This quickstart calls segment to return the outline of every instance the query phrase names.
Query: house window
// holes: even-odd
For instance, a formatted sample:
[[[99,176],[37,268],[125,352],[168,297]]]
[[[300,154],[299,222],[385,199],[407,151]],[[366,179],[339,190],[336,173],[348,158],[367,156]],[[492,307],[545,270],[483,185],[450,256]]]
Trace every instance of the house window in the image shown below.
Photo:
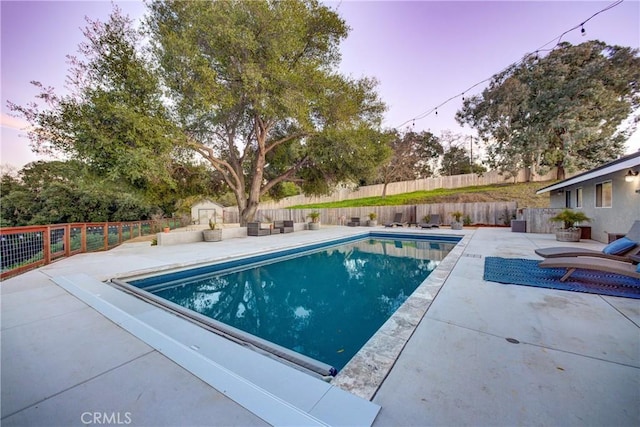
[[[583,199],[583,195],[582,188],[577,188],[576,191],[575,207],[578,208],[582,208]]]
[[[596,192],[596,207],[612,207],[612,181],[607,181],[605,182],[596,184],[595,188]]]
[[[571,191],[566,191],[565,194],[565,207],[567,208],[571,208]]]

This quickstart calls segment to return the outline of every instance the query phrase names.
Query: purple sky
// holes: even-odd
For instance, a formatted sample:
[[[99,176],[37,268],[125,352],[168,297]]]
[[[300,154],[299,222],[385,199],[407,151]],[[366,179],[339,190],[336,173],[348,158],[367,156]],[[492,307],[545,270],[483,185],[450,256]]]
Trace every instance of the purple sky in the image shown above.
[[[493,2],[481,1],[365,2],[347,1],[326,3],[339,12],[353,30],[342,46],[343,58],[341,72],[357,77],[367,76],[377,78],[380,83],[378,92],[389,108],[383,125],[394,128],[405,122],[411,125],[414,118],[517,61],[526,53],[534,51],[613,2],[592,1],[509,1]],[[74,54],[82,36],[80,29],[85,25],[84,16],[105,19],[111,9],[111,3],[104,1],[81,2],[31,1],[14,2],[2,0],[0,4],[1,24],[1,83],[2,117],[0,163],[20,166],[37,158],[29,149],[27,140],[18,129],[25,125],[8,116],[7,99],[22,105],[33,100],[36,93],[28,81],[35,80],[62,90],[67,68],[65,55]],[[562,40],[576,44],[592,39],[636,48],[640,46],[640,1],[627,0],[620,5],[597,16],[585,24],[586,36],[581,36],[579,29],[568,34]],[[459,127],[453,118],[462,101],[457,98],[437,110],[439,115],[432,114],[415,122],[415,130],[429,130],[437,134],[444,130],[472,134],[472,129]],[[141,2],[116,2],[121,8],[135,18],[141,17],[145,9]],[[640,149],[640,133],[636,132],[627,151]],[[467,93],[473,95],[482,91],[482,85]]]

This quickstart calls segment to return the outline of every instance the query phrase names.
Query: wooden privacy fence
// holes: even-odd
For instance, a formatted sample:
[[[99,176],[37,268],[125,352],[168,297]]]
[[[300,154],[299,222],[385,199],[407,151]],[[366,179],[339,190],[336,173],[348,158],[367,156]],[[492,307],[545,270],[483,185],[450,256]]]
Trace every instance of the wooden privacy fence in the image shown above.
[[[443,225],[449,225],[453,218],[451,214],[456,211],[462,212],[463,218],[467,217],[471,224],[494,225],[509,225],[511,219],[516,217],[517,202],[488,202],[486,203],[449,203],[414,205],[385,206],[338,208],[304,209],[259,209],[255,219],[266,222],[282,220],[292,220],[296,222],[309,222],[308,215],[312,212],[320,212],[320,223],[332,225],[346,225],[352,217],[359,217],[363,224],[368,220],[370,213],[375,213],[379,224],[392,222],[396,213],[402,213],[404,222],[416,223],[421,222],[426,215],[439,214]],[[225,222],[239,222],[237,212],[225,210]]]
[[[157,221],[149,220],[145,221],[57,224],[37,226],[8,227],[0,228],[0,280],[40,266],[46,265],[60,258],[67,257],[80,253],[107,250],[116,246],[129,239],[158,232],[164,227],[175,228],[186,225],[179,218]]]
[[[475,174],[468,174],[427,178],[414,180],[389,183],[386,191],[387,195],[401,194],[418,191],[427,191],[442,188],[457,188],[484,185],[533,181],[547,181],[555,179],[555,169],[551,170],[548,174],[531,176],[529,170],[525,168],[519,171],[515,177],[509,178],[502,175],[497,171],[489,171],[481,175]],[[369,197],[378,197],[382,195],[384,184],[364,186],[356,188],[344,188],[336,189],[332,194],[325,196],[307,196],[301,195],[288,197],[278,201],[260,202],[263,209],[280,209],[298,205],[325,203]]]
[[[508,202],[449,203],[393,206],[376,206],[372,207],[317,209],[259,209],[255,219],[266,222],[284,220],[292,220],[299,223],[309,222],[308,214],[315,211],[320,212],[320,219],[322,223],[332,225],[345,225],[354,217],[359,217],[363,225],[368,219],[371,212],[375,213],[379,224],[391,222],[397,212],[403,213],[403,221],[414,223],[423,221],[424,216],[435,214],[439,214],[443,225],[450,225],[452,218],[451,213],[458,211],[463,213],[463,218],[467,217],[471,224],[484,225],[509,226],[512,219],[525,220],[527,233],[553,233],[558,225],[549,220],[563,209],[555,208],[528,208],[518,209],[517,202]],[[228,207],[224,212],[224,223],[239,223],[238,211]]]
[[[562,208],[524,208],[518,218],[526,221],[526,233],[554,233],[559,224],[550,221],[550,218],[555,216],[563,210]]]

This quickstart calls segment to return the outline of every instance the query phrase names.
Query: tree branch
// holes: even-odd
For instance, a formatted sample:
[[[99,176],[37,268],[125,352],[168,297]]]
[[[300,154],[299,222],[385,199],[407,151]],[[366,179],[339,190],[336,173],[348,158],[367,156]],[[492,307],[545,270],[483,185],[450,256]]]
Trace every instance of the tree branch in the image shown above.
[[[277,177],[271,180],[265,185],[263,187],[260,192],[260,196],[262,196],[268,192],[272,188],[279,183],[285,181],[290,180],[291,176],[295,174],[308,160],[308,156],[306,156],[290,168]]]
[[[300,133],[296,133],[292,134],[273,142],[267,146],[265,150],[265,154],[271,151],[280,145],[284,143],[293,139],[301,137],[309,136],[312,134],[308,132],[298,132]]]
[[[224,179],[231,188],[236,189],[242,188],[242,181],[232,166],[227,162],[220,159],[215,156],[213,149],[202,144],[189,139],[187,142],[187,146],[198,153],[217,169],[221,172]]]

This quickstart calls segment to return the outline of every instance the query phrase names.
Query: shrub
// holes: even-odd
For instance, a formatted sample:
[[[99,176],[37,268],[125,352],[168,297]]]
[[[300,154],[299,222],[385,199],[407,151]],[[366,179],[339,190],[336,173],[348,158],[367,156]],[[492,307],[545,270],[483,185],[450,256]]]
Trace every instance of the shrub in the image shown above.
[[[566,209],[550,219],[551,221],[556,222],[562,222],[564,226],[563,229],[571,229],[575,228],[575,224],[581,222],[591,220],[582,212],[577,212],[567,209]]]

